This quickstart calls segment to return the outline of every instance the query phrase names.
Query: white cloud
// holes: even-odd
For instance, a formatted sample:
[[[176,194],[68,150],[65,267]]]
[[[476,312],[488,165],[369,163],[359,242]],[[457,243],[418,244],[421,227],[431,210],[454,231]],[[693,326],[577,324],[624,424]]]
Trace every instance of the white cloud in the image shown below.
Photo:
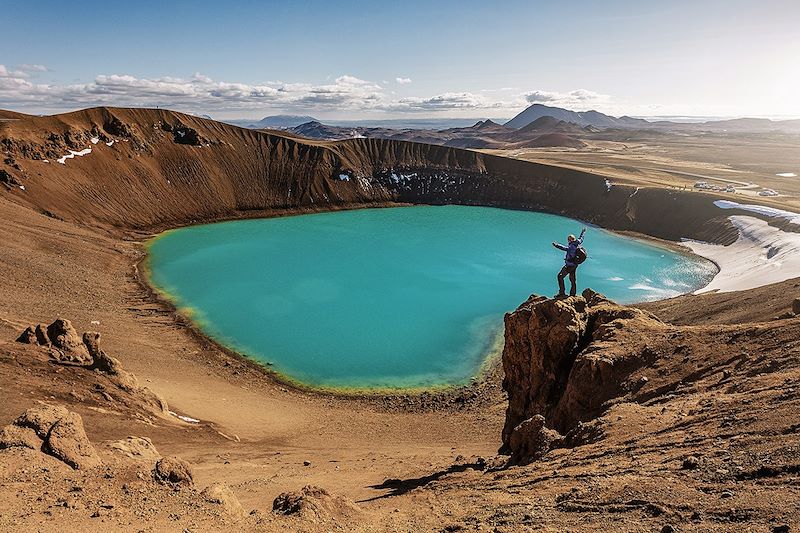
[[[583,108],[598,103],[604,103],[609,100],[609,96],[584,89],[577,89],[565,93],[540,90],[531,91],[523,95],[526,102],[530,104],[537,103],[560,107],[579,107]]]
[[[426,98],[416,97],[410,97],[402,98],[396,103],[395,110],[422,111],[450,110],[459,109],[482,109],[503,106],[498,102],[491,102],[487,100],[482,96],[467,92],[449,92]]]
[[[18,70],[25,72],[46,72],[49,70],[46,66],[39,64],[21,64],[17,66]]]
[[[64,85],[36,83],[20,68],[24,67],[33,72],[41,72],[37,65],[21,65],[12,71],[0,64],[0,108],[19,108],[38,113],[104,105],[162,107],[195,112],[241,116],[249,110],[300,113],[323,112],[339,112],[354,116],[364,112],[467,114],[474,111],[491,110],[498,116],[511,116],[532,103],[538,102],[567,107],[583,107],[608,100],[607,96],[583,89],[562,93],[541,90],[500,94],[508,88],[474,92],[461,91],[445,92],[431,96],[398,97],[383,85],[345,73],[325,84],[293,83],[272,81],[256,84],[215,80],[198,72],[187,78],[174,77],[142,78],[127,74],[100,74],[92,82]],[[410,78],[395,78],[399,82]]]
[[[398,84],[408,84],[412,83],[412,79],[407,77],[396,77],[395,80]]]
[[[0,64],[0,78],[24,78],[28,76],[28,73],[21,70],[8,70],[5,65]]]

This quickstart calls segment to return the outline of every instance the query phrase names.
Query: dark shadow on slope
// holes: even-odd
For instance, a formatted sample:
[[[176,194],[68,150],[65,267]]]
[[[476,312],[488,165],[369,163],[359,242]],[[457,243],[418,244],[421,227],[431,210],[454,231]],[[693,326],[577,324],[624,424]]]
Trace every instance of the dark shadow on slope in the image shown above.
[[[399,479],[387,479],[381,484],[369,486],[369,488],[378,490],[389,489],[388,493],[359,501],[356,503],[362,503],[405,494],[417,488],[426,486],[430,483],[439,479],[446,475],[455,473],[464,472],[468,470],[477,470],[481,471],[485,470],[487,466],[485,462],[480,462],[452,465],[446,469],[424,476],[417,478],[412,478],[403,480]]]

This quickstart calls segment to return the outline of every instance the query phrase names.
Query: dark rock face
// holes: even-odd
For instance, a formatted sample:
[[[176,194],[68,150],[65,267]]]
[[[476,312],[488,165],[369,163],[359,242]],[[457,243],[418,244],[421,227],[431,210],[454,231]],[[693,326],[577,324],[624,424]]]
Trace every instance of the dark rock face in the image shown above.
[[[0,169],[0,182],[10,188],[13,187],[17,187],[21,184],[15,177],[5,170]]]
[[[182,125],[179,125],[172,128],[172,132],[174,135],[174,143],[196,146],[202,146],[203,141],[199,134],[195,129]]]
[[[644,341],[655,332],[663,333],[668,327],[647,312],[617,305],[587,288],[581,296],[558,300],[533,295],[516,310],[505,317],[505,343],[502,359],[505,376],[503,386],[510,398],[502,435],[502,452],[512,453],[512,461],[523,461],[546,453],[546,448],[562,443],[557,434],[546,433],[549,428],[566,435],[566,442],[575,443],[591,437],[580,423],[588,421],[601,414],[607,401],[629,391],[627,378],[655,356],[647,351]],[[578,430],[584,436],[571,438],[569,432]]]
[[[64,406],[50,405],[43,405],[29,409],[9,425],[0,430],[0,449],[21,447],[39,450],[60,460],[75,469],[88,469],[101,465],[100,457],[86,435],[81,417],[76,413],[69,411]]]
[[[192,467],[185,461],[176,457],[165,457],[156,462],[153,474],[154,479],[163,484],[171,485],[176,488],[187,487],[191,487],[194,485]]]
[[[103,129],[109,134],[113,136],[121,137],[126,138],[130,138],[132,134],[130,127],[126,124],[116,117],[113,117],[107,120],[103,126]]]

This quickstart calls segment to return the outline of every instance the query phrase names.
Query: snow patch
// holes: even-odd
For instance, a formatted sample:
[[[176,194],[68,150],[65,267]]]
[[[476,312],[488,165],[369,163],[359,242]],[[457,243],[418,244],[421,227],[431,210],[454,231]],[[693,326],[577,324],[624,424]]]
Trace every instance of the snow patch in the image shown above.
[[[97,145],[100,140],[99,137],[92,137],[90,140],[93,145]]]
[[[749,289],[783,281],[795,277],[800,270],[800,234],[786,231],[770,226],[766,221],[750,216],[732,216],[728,218],[739,231],[739,237],[733,244],[726,246],[690,240],[682,242],[696,254],[707,258],[716,263],[721,270],[710,284],[696,292],[700,293],[716,290],[723,292]]]
[[[178,418],[183,421],[190,423],[198,423],[201,421],[200,420],[178,414],[173,411],[169,411],[170,414],[175,417]]]
[[[725,200],[718,200],[713,203],[719,208],[724,209],[738,209],[752,212],[771,217],[788,219],[791,223],[800,225],[800,214],[780,209],[758,205],[746,204]]]
[[[70,150],[70,153],[58,159],[57,162],[65,165],[67,159],[71,159],[75,157],[81,157],[87,155],[92,152],[92,148],[87,148],[80,151],[74,151]]]
[[[347,174],[341,173],[338,175],[338,179],[341,181],[350,181],[350,176]]]
[[[786,172],[784,173],[777,173],[776,176],[783,177],[797,177],[797,174],[792,172]]]
[[[20,190],[25,191],[26,189],[24,185],[20,185],[19,188]]]
[[[113,145],[115,142],[115,140],[111,140],[111,141],[104,143],[109,147],[113,146]]]

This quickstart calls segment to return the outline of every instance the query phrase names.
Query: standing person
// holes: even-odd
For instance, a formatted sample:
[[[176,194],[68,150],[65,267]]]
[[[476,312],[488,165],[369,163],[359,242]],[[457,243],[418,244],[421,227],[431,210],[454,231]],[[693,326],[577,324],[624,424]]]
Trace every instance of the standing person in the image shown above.
[[[559,292],[555,298],[561,298],[566,297],[564,279],[568,274],[571,286],[570,291],[570,296],[576,296],[576,270],[579,264],[582,263],[586,256],[584,251],[579,252],[579,248],[583,241],[586,229],[584,226],[578,238],[571,234],[567,238],[569,245],[565,246],[553,241],[552,245],[558,249],[566,252],[565,259],[565,264],[557,276],[559,287]]]

